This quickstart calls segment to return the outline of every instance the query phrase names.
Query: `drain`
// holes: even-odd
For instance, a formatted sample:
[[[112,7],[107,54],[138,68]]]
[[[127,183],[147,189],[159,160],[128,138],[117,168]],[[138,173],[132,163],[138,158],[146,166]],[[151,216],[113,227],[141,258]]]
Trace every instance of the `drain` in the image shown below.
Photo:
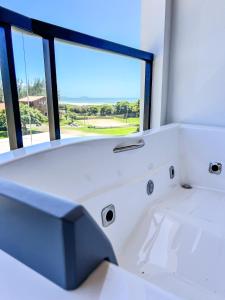
[[[192,186],[188,184],[182,184],[181,187],[185,189],[192,189]]]

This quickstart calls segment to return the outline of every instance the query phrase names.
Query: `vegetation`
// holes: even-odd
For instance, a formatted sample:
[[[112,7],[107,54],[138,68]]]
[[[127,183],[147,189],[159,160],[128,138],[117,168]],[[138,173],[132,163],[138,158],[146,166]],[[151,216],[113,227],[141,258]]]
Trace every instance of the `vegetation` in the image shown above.
[[[5,110],[1,110],[3,111],[0,111],[0,131],[7,131],[7,123],[6,119]]]
[[[93,105],[77,105],[61,104],[59,105],[61,121],[65,124],[65,120],[69,122],[66,122],[69,124],[74,121],[78,119],[83,119],[88,116],[94,117],[99,116],[103,117],[110,116],[121,116],[125,119],[132,118],[138,118],[140,114],[140,99],[136,102],[120,101],[115,104]]]
[[[21,123],[22,126],[23,134],[28,134],[29,131],[27,127],[28,127],[28,125],[36,126],[36,127],[40,126],[44,123],[47,122],[47,117],[42,114],[39,110],[28,106],[29,105],[24,104],[20,104]]]
[[[45,81],[42,79],[36,78],[33,83],[28,83],[28,87],[24,84],[23,80],[17,80],[17,85],[19,98],[22,98],[27,96],[27,94],[30,96],[41,96],[46,94],[45,89]]]
[[[3,89],[2,85],[2,81],[0,79],[0,103],[4,102]]]
[[[132,103],[127,101],[120,101],[115,104],[93,105],[78,105],[60,104],[60,121],[61,129],[67,132],[70,131],[72,135],[76,135],[72,131],[76,130],[78,134],[83,134],[112,135],[125,135],[137,132],[139,129],[140,101]]]
[[[125,127],[111,128],[91,128],[83,127],[78,129],[82,132],[95,134],[104,135],[116,135],[118,136],[131,134],[137,132],[137,127],[133,126],[129,127]]]
[[[47,118],[37,109],[30,107],[27,105],[21,104],[20,106],[21,122],[23,133],[24,134],[28,134],[29,131],[27,127],[29,126],[27,125],[37,126],[37,127],[42,125],[45,122],[47,122]],[[7,124],[5,110],[1,110],[3,111],[0,111],[0,136],[5,136],[4,132],[7,132]]]
[[[27,96],[27,94],[30,96],[44,96],[46,95],[45,86],[45,81],[42,79],[36,78],[32,83],[28,83],[28,87],[24,84],[23,80],[19,79],[17,81],[18,94],[19,98],[23,98]],[[4,102],[3,89],[2,85],[2,81],[0,79],[0,103]]]
[[[27,134],[31,131],[27,129],[29,125],[30,125],[38,127],[47,122],[47,118],[37,109],[33,108],[28,105],[24,104],[20,104],[21,124],[23,132],[23,134]],[[22,80],[18,80],[17,83],[19,99],[27,96],[27,91],[30,96],[36,96],[45,95],[45,84],[44,80],[39,79],[35,79],[33,83],[32,84],[28,84],[28,91]],[[5,111],[4,109],[0,111],[0,138],[7,137],[7,124]],[[0,102],[4,102],[4,100],[2,83],[0,80]]]
[[[59,104],[60,121],[61,131],[64,132],[69,133],[74,136],[79,135],[97,134],[116,135],[125,135],[139,131],[140,100],[136,101],[137,102],[119,101],[114,104],[92,105],[87,105]],[[20,104],[20,111],[23,134],[28,134],[32,128],[33,133],[43,132],[48,130],[47,118],[41,111],[26,104]],[[31,96],[41,96],[45,95],[45,82],[41,79],[35,79],[33,83],[29,83],[27,88],[21,79],[17,81],[19,98],[26,97],[27,93]],[[7,125],[5,112],[3,109],[0,113],[0,138],[7,136]],[[3,90],[0,84],[0,102],[3,102]]]

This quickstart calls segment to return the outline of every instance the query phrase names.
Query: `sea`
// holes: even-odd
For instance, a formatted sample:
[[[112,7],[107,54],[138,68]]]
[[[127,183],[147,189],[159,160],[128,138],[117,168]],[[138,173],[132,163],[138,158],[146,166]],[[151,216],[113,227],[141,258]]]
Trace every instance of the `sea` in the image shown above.
[[[137,98],[122,98],[124,97],[118,98],[98,98],[84,97],[76,98],[61,96],[59,102],[61,104],[81,105],[96,105],[111,104],[115,104],[120,101],[136,102],[139,99]]]

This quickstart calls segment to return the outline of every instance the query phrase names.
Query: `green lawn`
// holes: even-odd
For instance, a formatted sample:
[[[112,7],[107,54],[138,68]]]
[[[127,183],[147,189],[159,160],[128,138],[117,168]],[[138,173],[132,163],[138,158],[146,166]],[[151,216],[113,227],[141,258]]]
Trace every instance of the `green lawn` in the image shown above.
[[[72,127],[68,128],[66,126],[66,129],[79,131],[82,132],[95,134],[110,135],[126,135],[134,133],[138,132],[137,131],[137,127],[135,126],[129,126],[131,127],[111,128],[106,128],[102,129],[98,128],[89,128],[87,127],[71,128]]]

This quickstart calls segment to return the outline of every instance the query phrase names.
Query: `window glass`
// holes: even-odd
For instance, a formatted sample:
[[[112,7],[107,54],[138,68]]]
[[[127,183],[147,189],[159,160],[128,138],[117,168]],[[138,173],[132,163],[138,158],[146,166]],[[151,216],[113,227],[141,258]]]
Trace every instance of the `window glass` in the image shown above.
[[[5,104],[3,92],[2,80],[1,75],[1,71],[0,74],[0,153],[2,153],[6,152],[10,150],[9,143],[9,141],[7,129],[7,124],[5,110]]]
[[[48,117],[47,104],[45,80],[44,63],[43,56],[42,39],[36,36],[25,34],[19,31],[13,31],[13,42],[17,83],[19,98],[19,102],[24,146],[28,146],[39,143],[49,141],[49,134]]]
[[[55,45],[56,53],[56,60],[59,101],[60,118],[60,122],[62,137],[100,135],[125,135],[138,132],[140,127],[140,106],[141,66],[142,62],[138,60],[100,51],[97,51],[87,48],[69,45],[57,41]]]
[[[142,62],[137,60],[104,52],[100,52],[82,47],[56,42],[57,81],[58,85],[60,122],[62,137],[97,135],[125,135],[138,132],[140,128],[140,104],[143,100],[140,95]],[[102,0],[65,0],[63,7],[61,2],[40,0],[35,2],[10,0],[2,0],[0,5],[28,16],[75,30],[136,48],[140,48],[140,0],[116,0],[109,2]],[[23,139],[24,147],[49,140],[49,131],[45,79],[42,41],[40,37],[13,30],[13,42],[21,118],[22,122]],[[6,129],[2,134],[7,135]]]

